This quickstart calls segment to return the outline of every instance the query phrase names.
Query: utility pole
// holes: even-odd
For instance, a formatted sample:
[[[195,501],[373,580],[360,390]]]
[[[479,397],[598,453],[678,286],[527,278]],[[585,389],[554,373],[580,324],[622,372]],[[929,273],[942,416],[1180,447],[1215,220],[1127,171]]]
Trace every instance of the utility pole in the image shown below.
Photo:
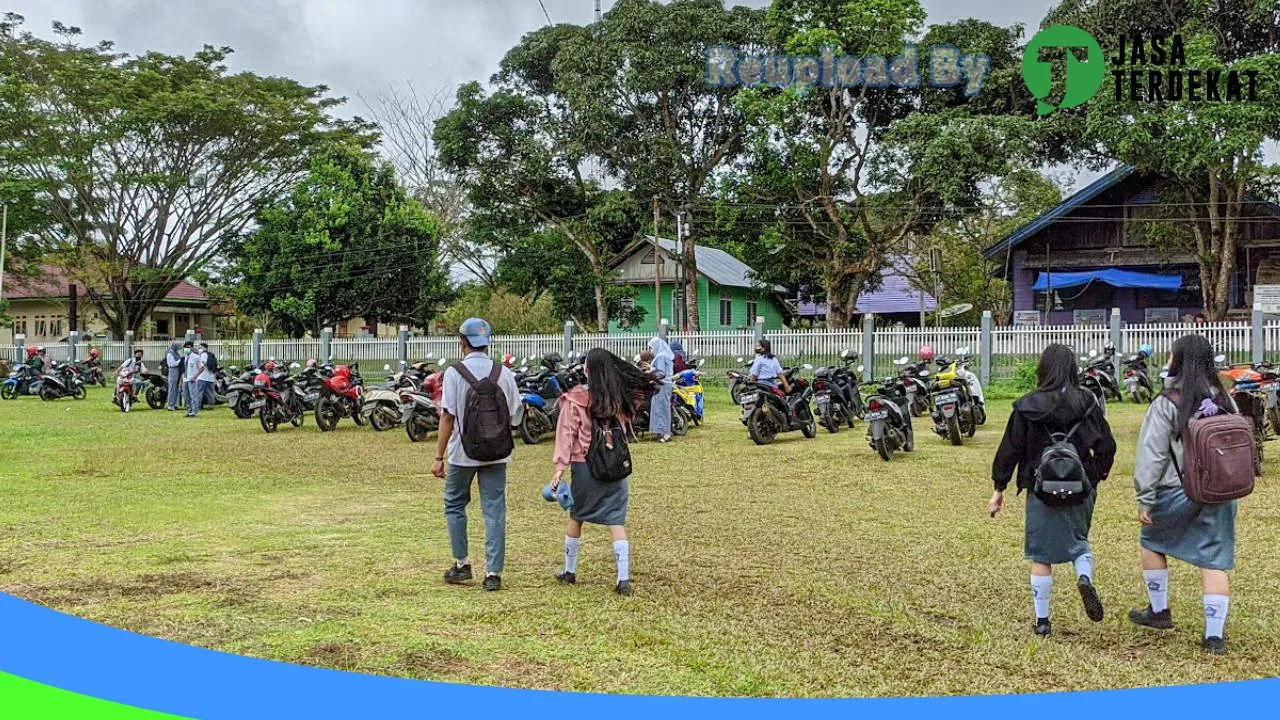
[[[595,22],[598,23],[602,20],[601,10],[601,4],[600,0],[595,0]]]
[[[656,330],[662,318],[661,305],[661,268],[662,264],[661,249],[658,237],[660,217],[659,201],[657,196],[653,196],[653,210],[654,222],[652,235],[654,251],[654,294],[655,312],[654,321]]]
[[[687,298],[685,283],[684,265],[685,213],[683,207],[677,212],[677,223],[676,256],[677,260],[676,273],[676,287],[680,297],[679,307],[673,310],[673,320],[676,327],[683,331],[687,330],[686,316],[687,312],[685,305]]]
[[[5,252],[7,244],[7,204],[0,207],[0,300],[3,300],[3,288],[4,268]]]

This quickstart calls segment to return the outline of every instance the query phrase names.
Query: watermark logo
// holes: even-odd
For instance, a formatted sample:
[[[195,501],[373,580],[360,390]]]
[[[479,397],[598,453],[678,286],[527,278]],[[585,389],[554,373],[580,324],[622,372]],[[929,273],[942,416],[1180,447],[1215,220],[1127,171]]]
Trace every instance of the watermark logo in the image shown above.
[[[1061,25],[1045,28],[1034,36],[1024,52],[1022,64],[1022,76],[1028,88],[1037,101],[1037,111],[1039,115],[1048,115],[1056,110],[1078,107],[1094,97],[1103,84],[1106,72],[1103,52],[1099,43],[1091,34],[1077,27]],[[1065,50],[1063,97],[1056,105],[1047,101],[1054,85],[1054,63],[1040,59],[1041,48],[1061,48]],[[1086,59],[1080,60],[1074,52],[1075,48],[1086,50]]]
[[[928,47],[928,66],[926,74],[921,72],[921,51],[916,45],[908,45],[898,57],[891,59],[880,55],[856,56],[840,53],[834,47],[824,46],[818,55],[767,55],[744,53],[731,46],[711,46],[706,51],[706,80],[709,85],[720,88],[742,86],[853,88],[864,85],[869,88],[920,88],[928,75],[928,84],[936,88],[963,87],[966,95],[973,96],[981,90],[991,65],[990,56],[964,52],[948,44]]]

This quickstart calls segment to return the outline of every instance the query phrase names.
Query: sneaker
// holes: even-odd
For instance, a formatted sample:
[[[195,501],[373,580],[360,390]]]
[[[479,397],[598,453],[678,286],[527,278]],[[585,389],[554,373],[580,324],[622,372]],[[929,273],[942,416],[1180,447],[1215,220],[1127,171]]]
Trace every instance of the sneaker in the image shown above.
[[[630,597],[632,594],[632,587],[629,580],[624,580],[617,583],[616,587],[616,591],[619,596]]]
[[[460,584],[471,581],[473,577],[471,565],[456,566],[456,562],[451,568],[444,573],[444,581],[449,584]]]
[[[563,584],[571,585],[576,584],[576,574],[572,572],[564,571],[563,572],[557,573],[555,577],[557,581]]]
[[[1226,654],[1226,651],[1224,639],[1220,637],[1207,637],[1202,640],[1201,647],[1206,651],[1212,654],[1221,656]]]
[[[501,589],[501,580],[499,575],[493,574],[488,574],[483,582],[483,589],[486,591],[497,591]]]
[[[658,442],[663,444],[671,442],[672,438],[672,436],[667,435],[669,436],[664,436],[660,438]]]
[[[1094,622],[1101,622],[1104,618],[1104,609],[1098,593],[1088,576],[1081,575],[1078,580],[1078,588],[1084,607],[1087,617]]]
[[[1050,620],[1047,618],[1037,618],[1034,628],[1035,635],[1042,637],[1046,637],[1052,634],[1052,626]]]
[[[1147,608],[1139,610],[1130,610],[1129,615],[1130,621],[1135,624],[1151,628],[1164,630],[1174,628],[1171,616],[1171,612],[1167,607],[1164,611],[1158,612],[1154,612],[1149,605]]]

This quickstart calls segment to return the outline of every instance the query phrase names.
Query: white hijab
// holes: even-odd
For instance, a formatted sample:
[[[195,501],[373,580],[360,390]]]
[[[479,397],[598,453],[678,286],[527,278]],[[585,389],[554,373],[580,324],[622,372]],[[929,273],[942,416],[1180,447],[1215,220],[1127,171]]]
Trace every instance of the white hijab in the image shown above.
[[[653,353],[655,362],[662,358],[674,360],[674,354],[668,343],[661,338],[655,336],[649,342],[649,348]]]

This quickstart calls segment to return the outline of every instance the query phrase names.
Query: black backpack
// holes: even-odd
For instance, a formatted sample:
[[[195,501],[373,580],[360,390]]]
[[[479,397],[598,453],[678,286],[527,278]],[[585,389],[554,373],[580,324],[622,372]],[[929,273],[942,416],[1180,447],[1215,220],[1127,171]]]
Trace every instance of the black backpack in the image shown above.
[[[1092,407],[1084,418],[1073,426],[1067,433],[1054,433],[1050,435],[1050,443],[1041,454],[1041,459],[1035,471],[1035,481],[1033,491],[1044,504],[1051,506],[1069,506],[1083,504],[1093,491],[1093,485],[1089,479],[1079,452],[1071,442],[1072,437],[1093,411]]]
[[[592,439],[586,455],[587,466],[592,478],[600,482],[609,483],[621,481],[632,474],[632,461],[626,437],[626,431],[620,423],[606,423],[594,418]]]
[[[494,361],[492,371],[483,380],[477,380],[462,361],[454,366],[471,388],[466,399],[461,436],[462,447],[468,458],[481,462],[495,462],[507,458],[514,450],[510,411],[505,393],[497,384],[504,366]]]
[[[215,354],[211,351],[205,351],[206,359],[206,369],[211,373],[216,373],[219,369],[217,358]]]

